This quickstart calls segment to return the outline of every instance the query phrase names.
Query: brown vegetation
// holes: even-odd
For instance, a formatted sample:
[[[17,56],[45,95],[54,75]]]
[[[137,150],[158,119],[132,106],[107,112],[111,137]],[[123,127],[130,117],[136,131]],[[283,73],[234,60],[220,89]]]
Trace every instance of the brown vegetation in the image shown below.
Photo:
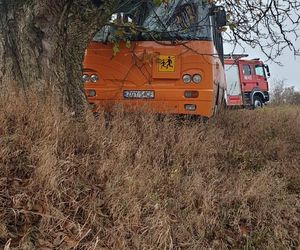
[[[96,120],[88,111],[85,117],[78,121],[45,96],[30,95],[26,98],[10,94],[0,98],[0,248],[25,249],[224,249],[296,249],[299,245],[300,209],[300,107],[267,108],[255,111],[248,110],[228,111],[205,123],[140,113],[125,114],[120,107],[108,118],[101,112]]]
[[[284,82],[285,81],[276,81],[274,85],[271,94],[271,104],[276,105],[290,104],[295,105],[300,105],[300,92],[296,90],[294,86],[286,86]]]

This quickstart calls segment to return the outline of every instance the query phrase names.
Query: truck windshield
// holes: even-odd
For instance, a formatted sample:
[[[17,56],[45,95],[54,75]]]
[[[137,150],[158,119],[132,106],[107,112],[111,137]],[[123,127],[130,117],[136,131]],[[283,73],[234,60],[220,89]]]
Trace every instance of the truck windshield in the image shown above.
[[[261,65],[255,65],[255,74],[259,76],[266,77],[265,70],[264,72],[264,67]]]
[[[158,6],[152,3],[154,1],[140,1],[140,3],[132,4],[132,8],[126,11],[114,14],[112,17],[111,24],[105,26],[96,34],[93,40],[101,42],[112,41],[120,34],[120,29],[122,30],[124,38],[127,40],[138,41],[172,41],[176,39],[179,40],[211,40],[211,32],[209,10],[210,5],[208,4],[206,0],[170,0]]]

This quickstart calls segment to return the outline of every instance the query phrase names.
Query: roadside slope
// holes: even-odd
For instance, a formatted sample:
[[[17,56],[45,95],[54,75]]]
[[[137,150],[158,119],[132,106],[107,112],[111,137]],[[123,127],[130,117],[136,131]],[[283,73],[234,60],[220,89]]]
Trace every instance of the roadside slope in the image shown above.
[[[9,245],[13,248],[30,249],[78,248],[83,249],[206,249],[210,247],[214,249],[248,249],[252,248],[295,249],[299,244],[300,208],[300,109],[292,106],[265,109],[256,111],[243,110],[226,112],[204,124],[198,121],[179,121],[171,117],[159,118],[150,114],[125,114],[119,107],[108,120],[102,113],[96,120],[89,112],[79,122],[49,100],[41,101],[33,94],[28,99],[7,97],[0,99],[0,248]]]

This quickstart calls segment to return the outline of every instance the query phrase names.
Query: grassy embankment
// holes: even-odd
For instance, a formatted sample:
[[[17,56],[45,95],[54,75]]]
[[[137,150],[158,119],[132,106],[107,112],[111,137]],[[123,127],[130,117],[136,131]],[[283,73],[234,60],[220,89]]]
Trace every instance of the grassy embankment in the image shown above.
[[[104,115],[100,114],[97,120],[89,113],[81,121],[77,121],[50,101],[41,102],[34,94],[27,102],[21,98],[1,97],[0,105],[0,247],[9,246],[13,249],[174,249],[293,249],[299,248],[300,215],[300,108],[292,107],[268,108],[256,111],[243,110],[226,112],[204,124],[196,121],[178,121],[168,117],[160,121],[152,114],[125,114],[121,110],[115,111],[109,122],[105,122]]]

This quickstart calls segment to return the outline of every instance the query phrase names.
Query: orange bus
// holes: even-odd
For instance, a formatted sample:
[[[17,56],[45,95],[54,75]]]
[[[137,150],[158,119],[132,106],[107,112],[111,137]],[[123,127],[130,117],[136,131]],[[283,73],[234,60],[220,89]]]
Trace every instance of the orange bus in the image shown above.
[[[223,55],[223,44],[221,32],[222,28],[226,23],[226,16],[223,7],[208,4],[206,0],[174,0],[166,1],[158,6],[154,4],[152,0],[141,0],[136,2],[113,15],[111,21],[97,33],[87,47],[83,65],[83,79],[85,91],[89,102],[96,111],[99,107],[108,108],[115,104],[121,104],[127,107],[140,106],[150,107],[152,111],[159,113],[184,114],[200,115],[207,117],[211,117],[224,100],[225,81]]]

